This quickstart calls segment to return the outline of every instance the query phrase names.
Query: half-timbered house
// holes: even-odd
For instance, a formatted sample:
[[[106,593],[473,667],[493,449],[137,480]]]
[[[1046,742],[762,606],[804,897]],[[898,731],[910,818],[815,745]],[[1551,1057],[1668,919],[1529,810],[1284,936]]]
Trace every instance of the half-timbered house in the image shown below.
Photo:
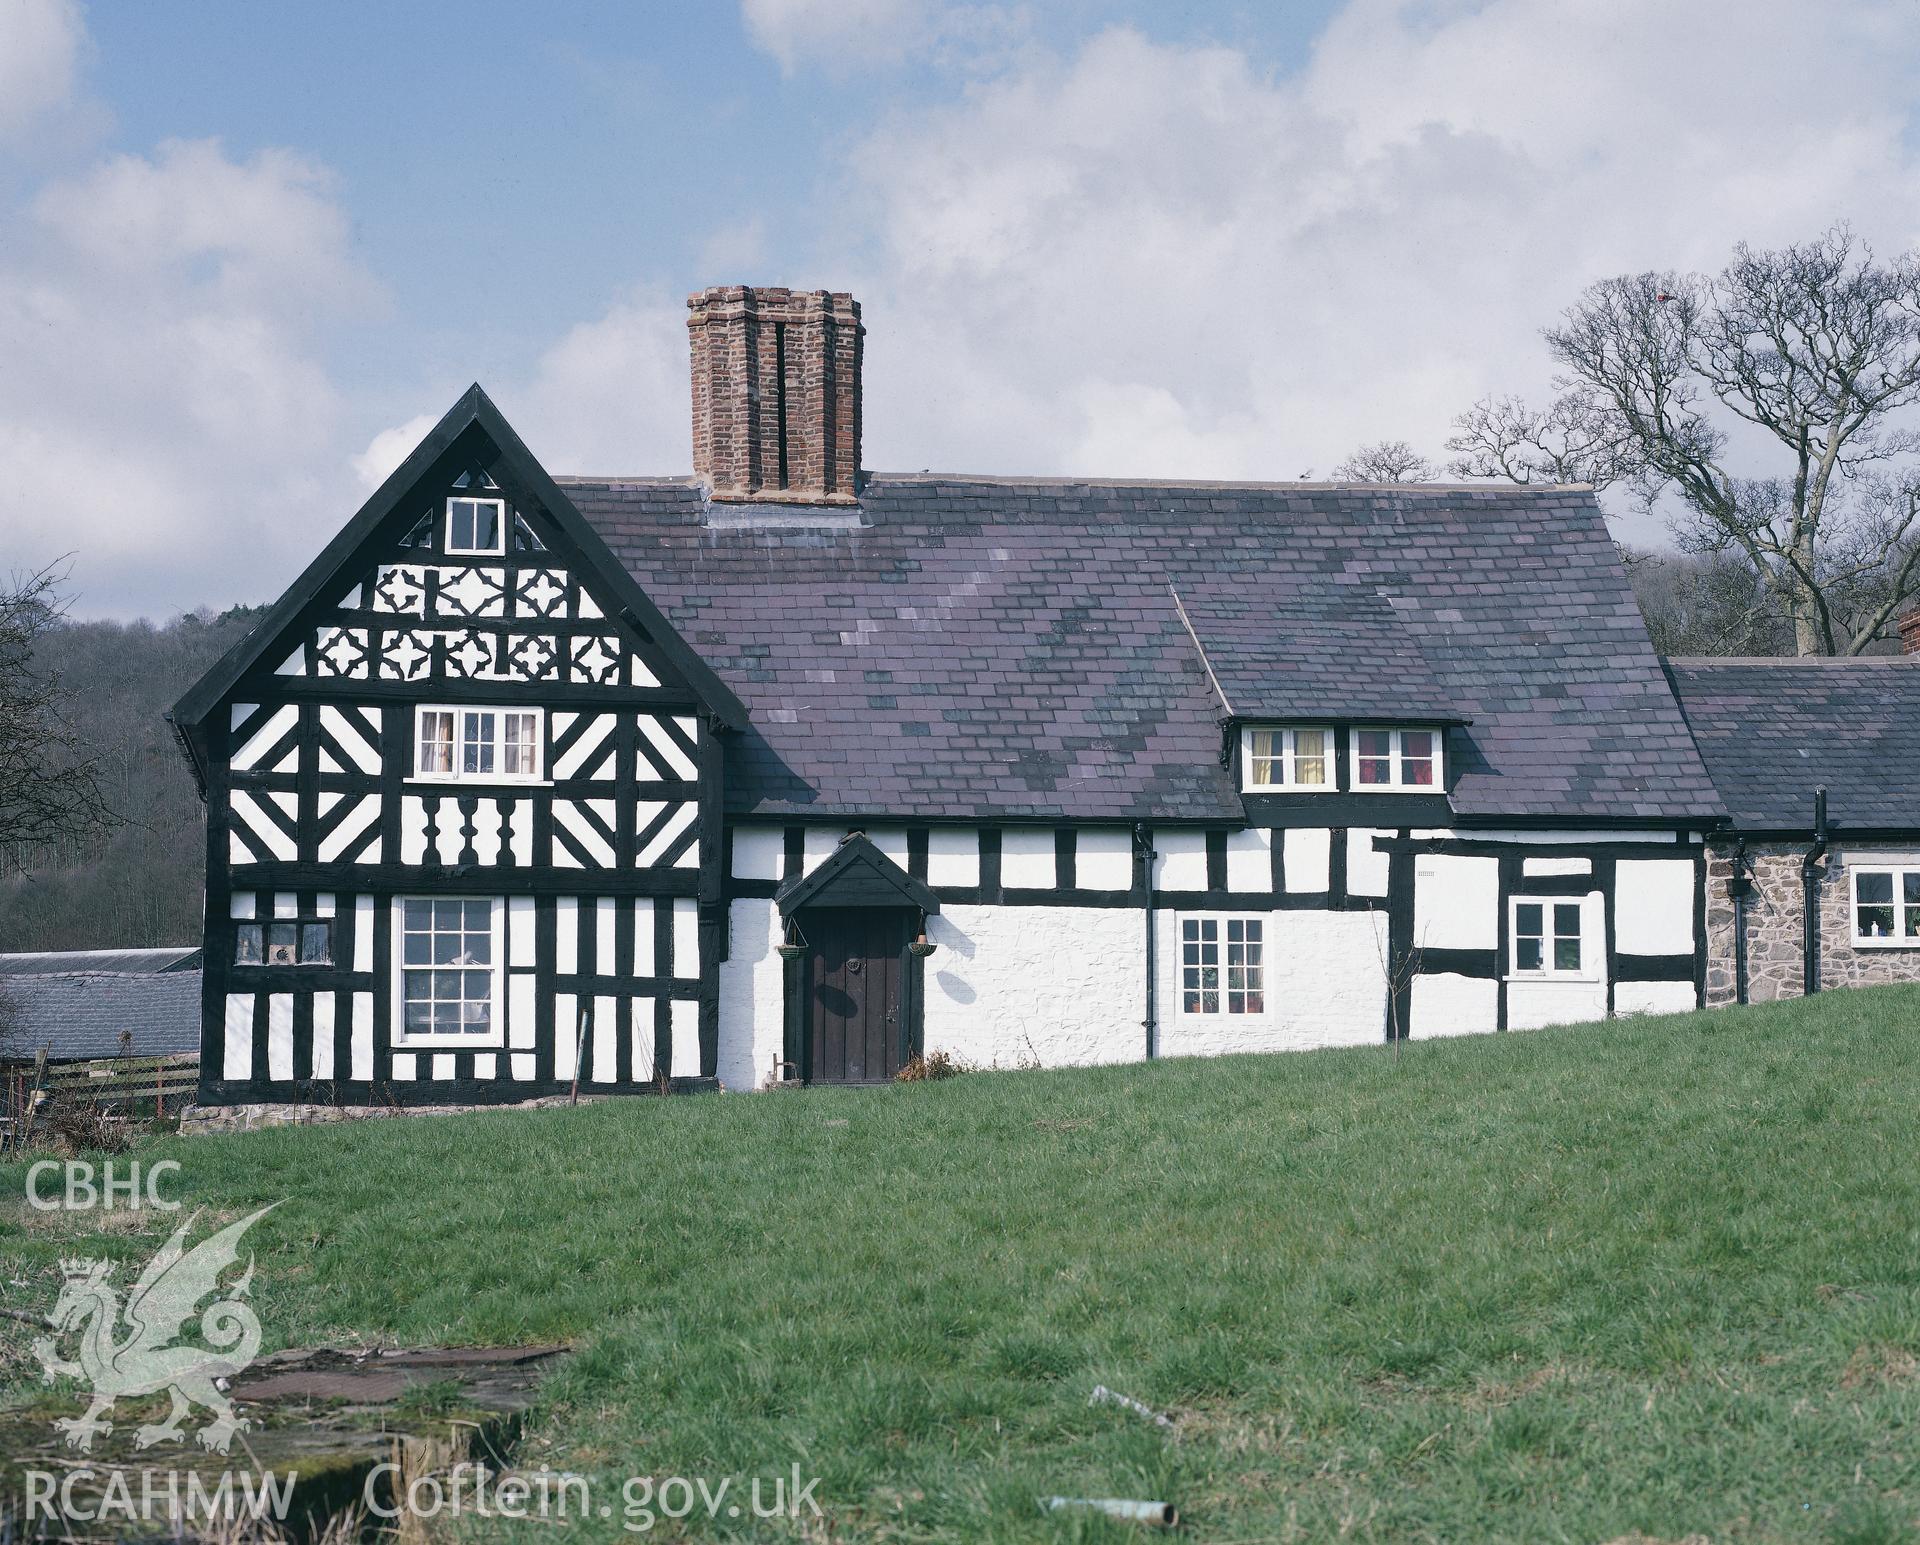
[[[730,287],[692,297],[693,476],[551,477],[477,386],[462,398],[238,647],[178,704],[173,719],[207,793],[208,855],[203,1096],[207,1101],[462,1102],[692,1086],[883,1080],[934,1048],[980,1064],[1092,1062],[1514,1029],[1699,1003],[1707,966],[1705,837],[1726,819],[1589,490],[1021,479],[860,473],[862,324],[850,296]]]

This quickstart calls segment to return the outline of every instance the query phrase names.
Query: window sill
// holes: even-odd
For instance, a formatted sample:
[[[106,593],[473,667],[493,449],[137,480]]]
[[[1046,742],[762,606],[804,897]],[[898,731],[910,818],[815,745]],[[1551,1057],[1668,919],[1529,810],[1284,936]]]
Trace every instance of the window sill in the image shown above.
[[[1572,986],[1576,985],[1597,986],[1603,983],[1601,975],[1585,973],[1540,972],[1511,970],[1505,979],[1510,983],[1524,983]]]
[[[1331,784],[1243,784],[1240,793],[1262,795],[1281,793],[1311,795],[1334,794],[1341,792]]]
[[[1863,950],[1895,950],[1899,949],[1920,950],[1920,937],[1914,938],[1856,938],[1851,941],[1853,948]]]
[[[528,778],[501,776],[440,776],[415,774],[403,780],[407,785],[441,789],[471,787],[500,788],[552,788],[556,781],[550,778]]]
[[[490,1033],[484,1037],[423,1033],[396,1035],[390,1044],[393,1051],[417,1050],[461,1050],[490,1051],[505,1050],[506,1042],[504,1033]]]

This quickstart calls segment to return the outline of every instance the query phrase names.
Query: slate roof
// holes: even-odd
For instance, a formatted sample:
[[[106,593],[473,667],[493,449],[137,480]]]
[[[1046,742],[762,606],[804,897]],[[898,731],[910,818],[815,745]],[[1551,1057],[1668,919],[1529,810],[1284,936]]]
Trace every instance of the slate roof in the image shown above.
[[[1754,831],[1811,831],[1814,788],[1827,786],[1829,822],[1834,828],[1920,831],[1920,661],[1897,656],[1862,659],[1674,659],[1668,662],[1672,680],[1696,742],[1736,828]]]
[[[1172,595],[1374,596],[1400,632],[1367,628],[1368,670],[1344,673],[1331,655],[1316,660],[1295,701],[1334,719],[1374,706],[1406,639],[1427,669],[1408,695],[1437,688],[1471,725],[1456,735],[1454,809],[1464,819],[1712,821],[1721,808],[1672,697],[1592,494],[1582,489],[1140,483],[873,475],[855,518],[715,505],[713,525],[691,480],[559,479],[563,489],[690,645],[746,703],[751,718],[729,753],[728,804],[735,815],[1238,822],[1243,815],[1232,773],[1219,765],[1221,710]]]
[[[12,1019],[11,1050],[27,1058],[47,1046],[51,1060],[62,1061],[109,1057],[122,1053],[121,1033],[131,1032],[130,1055],[146,1057],[198,1051],[201,1043],[201,974],[197,969],[152,973],[75,973],[19,975],[7,978],[0,990],[7,1000],[6,1014]]]
[[[201,954],[199,946],[184,945],[175,947],[15,953],[0,953],[0,976],[31,975],[86,972],[149,973],[199,969]]]
[[[1431,670],[1412,631],[1401,626],[1393,606],[1370,585],[1307,582],[1257,586],[1208,584],[1175,593],[1226,708],[1238,719],[1297,720],[1329,717],[1329,704],[1338,704],[1341,719],[1461,723],[1468,717]]]

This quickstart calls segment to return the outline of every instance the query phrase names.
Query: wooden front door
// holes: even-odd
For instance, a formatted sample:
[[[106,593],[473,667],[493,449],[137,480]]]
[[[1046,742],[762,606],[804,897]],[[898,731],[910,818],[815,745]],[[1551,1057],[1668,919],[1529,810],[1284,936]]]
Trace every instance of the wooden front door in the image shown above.
[[[915,918],[909,908],[828,908],[805,913],[800,924],[811,947],[807,962],[808,1050],[806,1076],[810,1082],[848,1083],[891,1081],[905,1058],[906,1023],[905,1000],[907,946]]]

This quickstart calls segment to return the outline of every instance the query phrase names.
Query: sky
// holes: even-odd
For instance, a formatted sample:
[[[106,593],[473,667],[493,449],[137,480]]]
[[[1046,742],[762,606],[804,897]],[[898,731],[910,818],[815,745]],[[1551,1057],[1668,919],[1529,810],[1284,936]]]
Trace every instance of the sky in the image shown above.
[[[551,472],[677,474],[690,471],[685,295],[710,283],[851,289],[867,322],[864,464],[873,470],[1270,479],[1322,476],[1359,444],[1399,438],[1440,459],[1452,417],[1488,392],[1545,393],[1553,373],[1539,334],[1592,280],[1628,270],[1718,268],[1738,241],[1778,245],[1846,219],[1883,255],[1920,242],[1920,8],[1905,0],[1279,0],[1256,4],[826,0],[528,5],[502,0],[266,6],[246,0],[0,0],[0,574],[64,560],[76,615],[128,617],[272,600],[467,385],[478,379]],[[1617,533],[1644,542],[1659,531],[1622,507]]]

